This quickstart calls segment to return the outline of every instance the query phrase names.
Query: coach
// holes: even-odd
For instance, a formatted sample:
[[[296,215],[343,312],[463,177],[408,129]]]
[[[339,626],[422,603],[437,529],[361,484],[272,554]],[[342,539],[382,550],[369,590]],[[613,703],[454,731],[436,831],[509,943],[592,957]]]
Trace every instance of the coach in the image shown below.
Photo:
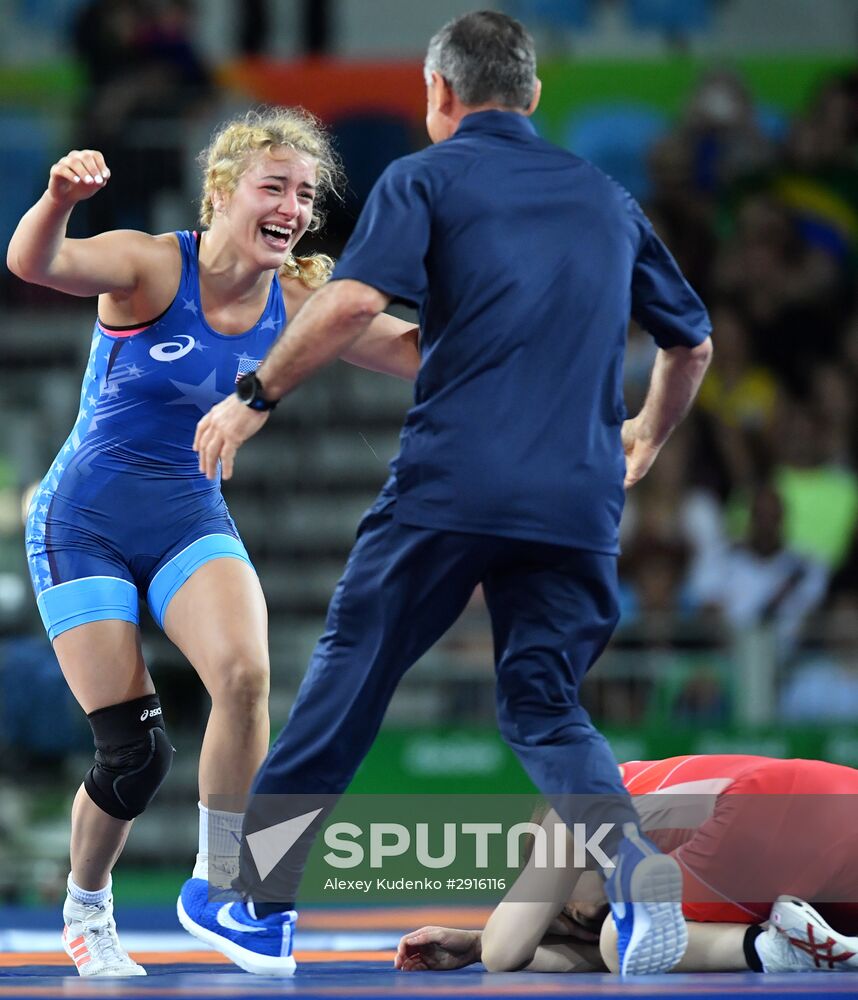
[[[196,444],[205,473],[231,475],[235,450],[265,422],[265,409],[343,351],[392,300],[411,303],[420,311],[421,364],[391,476],[364,519],[289,720],[256,778],[255,793],[344,791],[371,745],[403,673],[456,621],[478,583],[483,586],[495,638],[498,726],[533,781],[542,792],[616,795],[615,821],[637,823],[611,751],[579,703],[579,684],[610,638],[618,618],[616,563],[624,490],[645,474],[693,400],[711,356],[708,315],[633,198],[590,163],[539,138],[529,120],[540,96],[532,41],[518,21],[485,10],[450,21],[431,41],[425,65],[430,147],[392,163],[376,183],[330,283],[305,306],[252,378],[200,422]],[[627,420],[623,399],[623,359],[630,314],[659,345],[647,400],[638,416]]]

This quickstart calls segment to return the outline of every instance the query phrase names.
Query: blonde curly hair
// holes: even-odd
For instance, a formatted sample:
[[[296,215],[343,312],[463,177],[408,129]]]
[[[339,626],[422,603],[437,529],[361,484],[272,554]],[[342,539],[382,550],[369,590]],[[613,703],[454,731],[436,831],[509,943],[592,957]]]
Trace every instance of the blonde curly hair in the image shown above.
[[[210,226],[214,215],[213,195],[216,190],[232,192],[246,169],[250,158],[256,153],[278,147],[285,147],[310,156],[317,162],[317,191],[309,231],[319,231],[324,219],[320,206],[329,192],[339,197],[338,187],[342,177],[340,162],[320,121],[304,109],[273,106],[252,111],[228,121],[217,129],[208,147],[198,157],[204,173],[199,219],[203,227]],[[298,258],[290,253],[280,270],[283,275],[297,278],[308,287],[317,288],[329,278],[333,268],[333,259],[320,253]]]

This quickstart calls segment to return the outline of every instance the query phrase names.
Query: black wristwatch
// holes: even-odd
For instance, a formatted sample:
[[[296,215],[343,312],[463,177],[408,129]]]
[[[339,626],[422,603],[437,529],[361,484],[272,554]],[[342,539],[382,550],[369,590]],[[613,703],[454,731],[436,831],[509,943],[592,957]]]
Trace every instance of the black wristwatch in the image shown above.
[[[263,396],[264,388],[255,371],[243,376],[236,384],[235,394],[243,404],[256,411],[269,411],[274,409],[280,400],[268,400]]]

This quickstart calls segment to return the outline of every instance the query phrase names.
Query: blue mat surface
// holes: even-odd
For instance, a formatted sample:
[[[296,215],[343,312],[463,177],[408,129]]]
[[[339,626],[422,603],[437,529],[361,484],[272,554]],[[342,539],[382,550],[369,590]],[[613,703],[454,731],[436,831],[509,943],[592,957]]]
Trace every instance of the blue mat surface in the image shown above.
[[[271,980],[243,974],[232,967],[197,965],[152,965],[146,978],[92,981],[80,979],[71,968],[51,966],[8,969],[0,973],[0,997],[142,998],[169,997],[213,997],[251,1000],[276,996],[300,998],[347,997],[411,998],[418,997],[471,997],[488,999],[539,997],[615,998],[646,997],[650,1000],[692,998],[735,1000],[745,996],[787,997],[791,1000],[817,1000],[828,997],[858,996],[858,974],[804,974],[773,976],[742,974],[677,975],[624,980],[609,975],[542,975],[522,973],[488,975],[479,966],[452,973],[398,973],[386,963],[364,962],[357,963],[327,962],[302,964],[293,979]]]

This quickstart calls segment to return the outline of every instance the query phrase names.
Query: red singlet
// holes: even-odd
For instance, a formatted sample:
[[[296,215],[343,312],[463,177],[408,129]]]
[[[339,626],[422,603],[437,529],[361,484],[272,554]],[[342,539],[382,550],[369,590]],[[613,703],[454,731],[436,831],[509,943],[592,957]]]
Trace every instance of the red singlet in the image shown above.
[[[631,795],[649,797],[635,802],[642,814],[643,828],[660,848],[676,857],[683,869],[683,909],[688,920],[753,923],[767,919],[773,901],[779,894],[793,894],[813,903],[834,926],[846,933],[858,933],[858,770],[824,762],[798,759],[784,760],[746,755],[691,755],[656,761],[634,761],[620,765],[624,782]]]

